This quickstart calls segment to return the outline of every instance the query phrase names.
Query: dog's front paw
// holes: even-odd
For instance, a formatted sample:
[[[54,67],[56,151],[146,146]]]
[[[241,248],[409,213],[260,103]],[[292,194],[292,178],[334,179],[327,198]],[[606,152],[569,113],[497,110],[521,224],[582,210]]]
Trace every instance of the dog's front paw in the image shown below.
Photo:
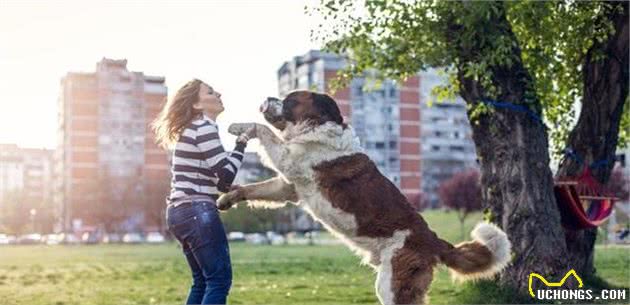
[[[228,128],[228,132],[231,134],[238,136],[252,129],[255,129],[257,124],[255,123],[232,123]]]
[[[224,211],[229,209],[236,203],[244,199],[239,188],[231,191],[220,196],[217,201],[217,208],[220,210]]]

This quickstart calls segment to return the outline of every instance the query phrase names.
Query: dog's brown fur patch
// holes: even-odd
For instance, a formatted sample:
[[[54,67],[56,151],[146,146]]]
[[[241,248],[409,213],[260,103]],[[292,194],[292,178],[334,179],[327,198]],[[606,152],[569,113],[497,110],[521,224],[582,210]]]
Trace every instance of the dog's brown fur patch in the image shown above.
[[[313,97],[311,92],[307,91],[294,91],[285,97],[283,101],[284,105],[288,100],[293,100],[298,103],[292,111],[292,115],[297,122],[300,122],[308,119],[317,117],[322,116],[317,111],[313,105]]]
[[[430,229],[425,221],[418,215],[395,185],[380,173],[374,163],[364,154],[358,153],[321,163],[314,167],[318,184],[323,195],[335,207],[355,216],[358,228],[356,235],[370,237],[392,237],[395,231],[408,229],[412,232],[407,238],[402,248],[396,251],[392,260],[392,287],[396,304],[407,304],[424,302],[424,297],[432,280],[433,268],[439,261],[439,255],[454,248],[451,244],[442,240]]]
[[[358,153],[347,156],[343,156],[330,161],[323,162],[313,167],[316,174],[316,180],[323,195],[335,207],[355,216],[358,228],[357,235],[368,237],[392,237],[395,231],[409,229],[412,233],[407,239],[406,247],[418,248],[417,253],[432,256],[438,255],[453,246],[438,238],[436,234],[430,230],[426,222],[416,212],[408,202],[406,198],[392,182],[382,175],[366,154]]]
[[[326,94],[317,93],[308,91],[294,91],[288,95],[283,101],[283,108],[290,107],[291,116],[295,123],[302,122],[307,122],[307,124],[314,126],[318,126],[330,121],[332,121],[340,125],[343,129],[347,128],[336,102],[331,97]],[[294,103],[293,106],[289,106],[290,103]]]

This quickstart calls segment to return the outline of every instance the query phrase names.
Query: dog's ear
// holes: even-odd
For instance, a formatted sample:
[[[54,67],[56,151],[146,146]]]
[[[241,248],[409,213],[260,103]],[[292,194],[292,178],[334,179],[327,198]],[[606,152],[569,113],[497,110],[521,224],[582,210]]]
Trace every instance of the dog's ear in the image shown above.
[[[343,118],[341,115],[340,110],[335,101],[329,96],[325,94],[312,93],[313,105],[318,112],[319,112],[321,123],[324,123],[328,121],[332,121],[344,127],[345,129],[345,125],[343,122]]]

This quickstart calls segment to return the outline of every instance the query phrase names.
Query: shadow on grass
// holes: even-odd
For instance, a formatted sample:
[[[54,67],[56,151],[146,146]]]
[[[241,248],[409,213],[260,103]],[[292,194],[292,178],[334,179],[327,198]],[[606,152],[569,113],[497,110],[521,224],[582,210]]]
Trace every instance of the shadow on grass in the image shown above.
[[[541,304],[540,300],[534,299],[528,295],[519,294],[514,288],[499,286],[496,282],[489,280],[479,280],[481,281],[464,283],[460,292],[457,297],[457,301],[462,304]]]
[[[628,303],[628,296],[630,296],[630,287],[623,287],[619,285],[615,285],[610,283],[604,279],[596,275],[592,275],[584,278],[584,286],[588,289],[593,289],[593,295],[597,296],[601,295],[601,291],[605,289],[620,289],[625,290],[626,300],[593,300],[582,302],[583,303],[608,304],[613,304]]]
[[[458,292],[456,297],[457,303],[464,304],[619,304],[628,300],[604,300],[600,299],[582,300],[569,300],[565,301],[551,300],[541,300],[535,299],[527,294],[522,294],[511,288],[499,286],[496,282],[488,280],[483,280],[472,283],[464,283],[461,290]],[[622,289],[626,290],[626,296],[630,296],[630,288],[611,284],[605,280],[597,276],[592,276],[584,279],[584,289],[592,289],[592,296],[600,296],[603,289]]]

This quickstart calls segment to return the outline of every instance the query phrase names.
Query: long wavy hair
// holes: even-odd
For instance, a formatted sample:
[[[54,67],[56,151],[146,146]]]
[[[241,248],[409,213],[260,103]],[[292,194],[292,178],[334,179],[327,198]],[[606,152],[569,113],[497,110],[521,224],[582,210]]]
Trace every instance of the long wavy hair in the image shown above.
[[[200,85],[205,83],[200,80],[193,79],[180,88],[172,99],[167,101],[156,119],[152,122],[151,126],[156,136],[156,143],[166,149],[170,149],[174,147],[186,126],[195,119],[202,115],[202,110],[195,109],[193,105],[198,102],[199,98]]]

